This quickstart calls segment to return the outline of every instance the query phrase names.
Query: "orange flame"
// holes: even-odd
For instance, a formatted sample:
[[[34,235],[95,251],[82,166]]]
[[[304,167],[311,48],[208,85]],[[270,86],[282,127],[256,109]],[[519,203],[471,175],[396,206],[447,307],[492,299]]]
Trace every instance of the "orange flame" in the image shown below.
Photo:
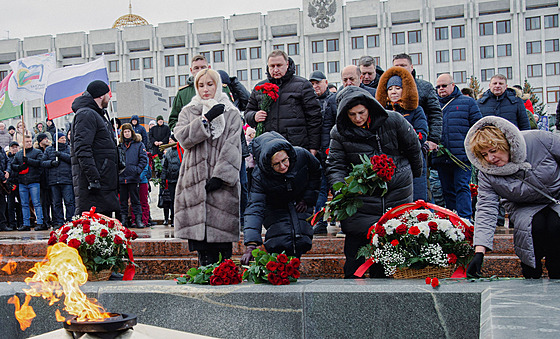
[[[15,315],[20,325],[22,331],[26,330],[31,324],[32,320],[36,315],[33,309],[29,304],[31,297],[30,295],[26,295],[24,304],[20,306],[20,299],[16,296],[11,297],[7,302],[15,305]]]
[[[17,266],[17,263],[12,260],[9,260],[7,264],[2,268],[2,271],[4,271],[9,275],[11,275],[15,270]]]

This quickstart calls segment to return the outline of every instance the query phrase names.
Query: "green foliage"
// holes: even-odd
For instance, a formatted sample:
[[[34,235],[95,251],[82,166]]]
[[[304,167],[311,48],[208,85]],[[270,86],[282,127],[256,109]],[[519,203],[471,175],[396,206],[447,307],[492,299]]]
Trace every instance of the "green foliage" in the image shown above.
[[[540,98],[534,93],[534,89],[527,80],[526,78],[523,85],[523,93],[526,93],[531,95],[529,99],[533,105],[534,111],[534,113],[540,115],[540,116],[545,115],[546,115],[546,106],[544,102],[540,102]]]
[[[181,277],[176,278],[177,284],[185,284],[189,283],[196,284],[209,284],[210,278],[212,275],[215,268],[219,266],[222,261],[222,257],[220,252],[219,257],[219,262],[215,263],[204,266],[197,267],[193,267],[188,270],[186,275],[179,276]]]
[[[477,98],[479,94],[483,92],[483,88],[480,87],[480,84],[476,76],[472,75],[474,76],[471,76],[468,83],[468,87],[472,89],[474,93],[475,98]]]

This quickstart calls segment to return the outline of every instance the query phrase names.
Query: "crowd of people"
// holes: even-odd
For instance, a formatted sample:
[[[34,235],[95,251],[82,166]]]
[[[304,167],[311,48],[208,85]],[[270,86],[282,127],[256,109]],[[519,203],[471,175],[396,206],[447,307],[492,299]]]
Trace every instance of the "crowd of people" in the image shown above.
[[[175,237],[188,239],[189,249],[197,252],[201,266],[232,256],[232,245],[243,231],[246,250],[241,262],[248,263],[256,246],[298,257],[311,249],[314,235],[328,233],[326,220],[312,227],[307,219],[324,206],[335,184],[344,180],[361,156],[388,155],[397,164],[385,196],[378,192],[360,198],[364,202],[354,215],[341,222],[338,236],[345,237],[345,278],[351,278],[364,260],[355,258],[359,248],[367,243],[367,230],[390,208],[419,199],[436,202],[475,224],[475,257],[468,270],[471,275],[479,274],[485,251],[492,249],[493,232],[505,208],[516,231],[515,244],[525,277],[541,277],[540,259],[546,258],[550,276],[560,276],[560,254],[552,244],[560,238],[559,206],[560,182],[558,146],[559,136],[548,131],[548,127],[537,123],[531,105],[519,90],[508,86],[506,77],[498,73],[491,78],[489,88],[475,99],[468,89],[460,89],[449,74],[441,74],[434,85],[417,77],[409,54],[399,54],[393,57],[393,66],[384,72],[369,55],[360,58],[358,65],[347,65],[341,72],[342,89],[331,85],[321,71],[313,71],[307,79],[297,75],[294,61],[279,49],[267,57],[267,77],[250,92],[234,77],[211,68],[204,56],[198,55],[191,60],[191,76],[175,97],[167,126],[161,115],[146,131],[137,115],[119,127],[112,123],[105,110],[111,94],[106,83],[96,80],[73,103],[74,121],[65,135],[50,121],[37,123],[33,131],[23,128],[23,122],[8,129],[0,122],[0,145],[8,150],[0,155],[0,167],[5,171],[4,199],[0,199],[0,222],[2,230],[29,230],[35,218],[35,231],[60,227],[64,222],[94,206],[98,212],[119,218],[126,226],[142,228],[151,223],[148,195],[151,180],[159,183],[159,207],[164,209],[164,224],[175,226]],[[271,102],[258,86],[268,84],[277,85],[277,97]],[[479,201],[474,207],[469,184],[478,179]],[[370,270],[371,277],[382,277],[384,272],[374,264]],[[536,169],[545,164],[546,171]]]

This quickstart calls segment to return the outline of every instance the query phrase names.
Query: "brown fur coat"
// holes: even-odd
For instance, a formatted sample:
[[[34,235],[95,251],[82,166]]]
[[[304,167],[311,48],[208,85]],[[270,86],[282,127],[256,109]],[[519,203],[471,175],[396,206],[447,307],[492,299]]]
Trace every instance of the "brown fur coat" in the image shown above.
[[[390,68],[384,72],[379,81],[376,94],[376,100],[384,107],[389,107],[391,103],[388,97],[387,83],[390,78],[395,75],[399,76],[402,80],[402,89],[403,87],[402,97],[399,103],[404,110],[415,110],[418,106],[419,100],[417,87],[413,77],[405,68],[396,66]]]
[[[180,113],[178,122],[174,130],[175,135],[179,143],[185,150],[176,189],[174,224],[176,237],[201,241],[205,240],[210,243],[239,241],[239,207],[240,187],[239,174],[241,163],[241,145],[240,136],[242,125],[240,114],[238,110],[223,93],[217,101],[225,105],[223,116],[225,120],[225,127],[220,136],[214,139],[211,134],[210,128],[204,126],[201,118],[202,104],[190,104],[184,107]],[[207,193],[204,186],[211,177],[216,177],[224,181],[221,188],[215,191]]]

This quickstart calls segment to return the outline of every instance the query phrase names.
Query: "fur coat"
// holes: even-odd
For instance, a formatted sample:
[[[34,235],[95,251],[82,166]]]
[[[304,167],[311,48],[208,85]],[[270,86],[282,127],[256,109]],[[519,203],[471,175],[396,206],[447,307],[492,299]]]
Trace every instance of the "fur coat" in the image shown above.
[[[239,138],[242,128],[241,116],[238,110],[231,102],[226,95],[220,92],[216,94],[216,102],[226,105],[223,115],[223,131],[217,136],[212,134],[214,120],[207,126],[203,125],[202,113],[204,105],[195,100],[183,108],[174,131],[176,138],[185,151],[180,169],[176,190],[174,223],[175,227],[175,237],[200,241],[205,240],[210,243],[239,241],[239,209],[240,187],[239,174],[241,163],[241,143]],[[207,193],[204,186],[211,177],[217,177],[223,181],[222,187],[215,191]]]

